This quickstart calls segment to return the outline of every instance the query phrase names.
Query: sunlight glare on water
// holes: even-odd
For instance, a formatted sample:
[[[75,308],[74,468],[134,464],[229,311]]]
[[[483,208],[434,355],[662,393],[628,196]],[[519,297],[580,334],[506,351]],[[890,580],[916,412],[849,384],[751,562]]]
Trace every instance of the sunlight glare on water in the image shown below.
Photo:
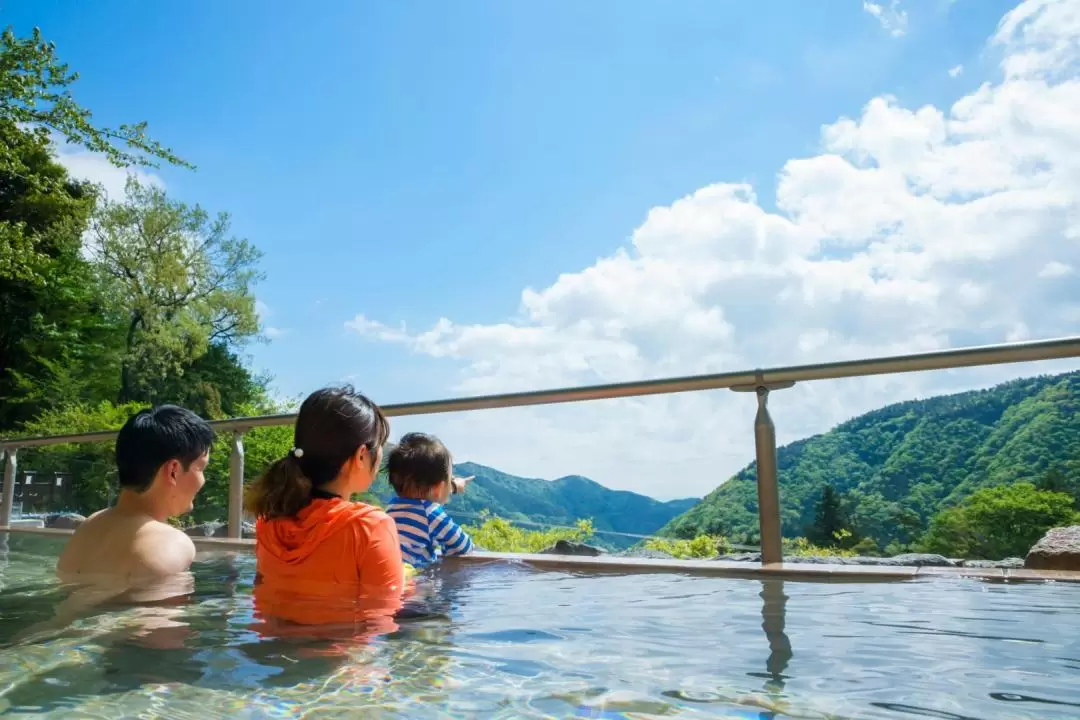
[[[950,720],[1080,717],[1080,606],[1077,586],[1066,584],[1001,584],[939,579],[904,583],[826,584],[653,575],[582,575],[538,571],[510,563],[448,567],[419,580],[419,593],[392,633],[367,637],[338,632],[315,637],[266,637],[256,620],[252,604],[253,558],[246,555],[209,557],[196,564],[196,592],[190,603],[168,607],[105,607],[64,626],[53,619],[68,593],[50,575],[60,541],[48,537],[0,535],[0,712],[13,717],[272,718],[392,717],[409,718],[932,718]]]

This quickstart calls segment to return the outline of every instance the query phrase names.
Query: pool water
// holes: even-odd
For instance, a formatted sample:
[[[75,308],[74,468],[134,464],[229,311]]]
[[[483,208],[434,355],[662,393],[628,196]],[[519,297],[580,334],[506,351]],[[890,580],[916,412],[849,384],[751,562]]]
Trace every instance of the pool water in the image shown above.
[[[167,608],[100,607],[69,622],[54,620],[69,594],[50,575],[61,541],[51,537],[0,534],[0,714],[13,717],[290,718],[376,717],[381,718],[927,718],[1080,718],[1080,586],[1065,584],[1011,584],[942,579],[892,583],[836,584],[708,578],[679,575],[590,575],[535,570],[513,563],[457,565],[420,578],[422,594],[391,633],[373,637],[267,637],[259,631],[252,609],[253,558],[246,554],[210,556],[196,563],[193,602]]]

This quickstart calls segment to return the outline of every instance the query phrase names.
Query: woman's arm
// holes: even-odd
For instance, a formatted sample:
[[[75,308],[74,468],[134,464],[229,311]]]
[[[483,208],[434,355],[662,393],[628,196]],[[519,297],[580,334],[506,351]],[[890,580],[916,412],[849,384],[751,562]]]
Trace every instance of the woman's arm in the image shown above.
[[[383,512],[377,512],[365,519],[366,533],[366,545],[358,555],[360,583],[369,590],[382,589],[400,591],[404,584],[404,566],[401,554],[399,538],[394,520]]]

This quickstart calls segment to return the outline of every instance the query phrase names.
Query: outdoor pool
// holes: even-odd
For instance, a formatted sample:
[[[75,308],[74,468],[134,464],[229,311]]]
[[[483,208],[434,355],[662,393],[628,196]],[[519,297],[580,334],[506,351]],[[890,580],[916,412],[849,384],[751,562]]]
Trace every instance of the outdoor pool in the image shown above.
[[[512,563],[458,565],[421,579],[424,595],[393,633],[365,641],[324,638],[268,639],[258,632],[252,608],[253,557],[245,554],[211,556],[196,564],[194,602],[158,609],[103,608],[64,627],[48,625],[68,593],[51,577],[60,538],[0,533],[0,714],[11,717],[278,718],[381,717],[420,718],[945,718],[1080,718],[1080,584],[1011,584],[952,579],[843,584],[695,577],[674,574],[606,575],[543,571]]]

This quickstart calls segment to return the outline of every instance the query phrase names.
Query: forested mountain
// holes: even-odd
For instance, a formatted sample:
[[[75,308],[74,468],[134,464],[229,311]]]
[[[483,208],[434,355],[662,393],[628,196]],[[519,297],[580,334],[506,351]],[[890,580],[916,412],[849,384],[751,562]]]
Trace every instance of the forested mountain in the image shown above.
[[[857,534],[871,538],[882,550],[892,544],[907,545],[920,537],[938,512],[955,505],[979,489],[1025,481],[1040,485],[1049,479],[1075,475],[1080,448],[1080,372],[1021,379],[989,389],[896,404],[857,417],[828,432],[784,446],[777,451],[784,536],[801,536],[814,521],[815,511],[827,485],[834,487]],[[679,537],[718,534],[737,540],[756,541],[758,532],[756,470],[752,463],[662,530],[663,534]]]
[[[456,474],[476,476],[465,494],[454,497],[448,505],[452,515],[463,522],[473,523],[484,513],[510,520],[547,525],[573,525],[578,519],[591,519],[600,540],[612,545],[627,546],[636,542],[633,538],[620,540],[604,531],[645,535],[654,533],[675,517],[691,508],[698,500],[693,498],[663,502],[631,492],[612,490],[582,476],[568,476],[552,481],[519,477],[474,463],[462,463],[455,466]],[[382,503],[389,499],[391,490],[383,477],[371,490]]]

